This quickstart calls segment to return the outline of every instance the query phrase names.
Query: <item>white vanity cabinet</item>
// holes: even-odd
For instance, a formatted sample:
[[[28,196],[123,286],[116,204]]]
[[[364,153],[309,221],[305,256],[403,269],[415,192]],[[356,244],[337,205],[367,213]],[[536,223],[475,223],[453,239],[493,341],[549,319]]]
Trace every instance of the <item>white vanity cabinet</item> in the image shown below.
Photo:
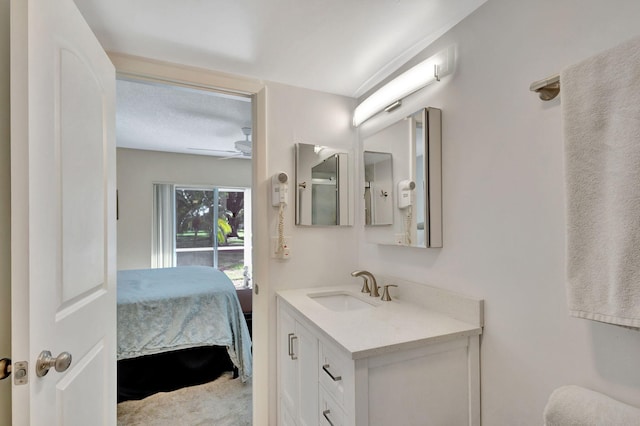
[[[278,391],[279,397],[278,424],[344,426],[433,425],[480,425],[479,338],[481,327],[445,318],[436,313],[417,320],[413,316],[415,312],[405,306],[380,304],[372,309],[378,311],[331,312],[313,301],[309,304],[305,298],[300,296],[300,290],[289,290],[278,293]],[[436,334],[429,338],[403,340],[403,332],[398,328],[404,321],[425,321],[425,327],[418,323],[415,330],[426,329],[422,332]],[[431,321],[441,323],[429,330]],[[395,335],[386,336],[377,333],[392,334],[396,330]],[[413,328],[408,322],[404,328]]]

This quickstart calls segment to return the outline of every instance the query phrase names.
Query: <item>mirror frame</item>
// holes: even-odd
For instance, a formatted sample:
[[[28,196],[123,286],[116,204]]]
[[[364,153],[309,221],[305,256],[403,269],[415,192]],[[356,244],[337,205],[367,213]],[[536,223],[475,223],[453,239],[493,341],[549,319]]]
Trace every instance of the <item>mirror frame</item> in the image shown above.
[[[442,110],[435,108],[427,107],[412,115],[415,122],[412,126],[412,139],[421,144],[424,149],[423,164],[425,187],[425,216],[424,220],[425,240],[425,248],[439,248],[443,247],[442,178],[442,126],[441,122]],[[420,121],[423,123],[422,140],[417,140],[416,128]]]

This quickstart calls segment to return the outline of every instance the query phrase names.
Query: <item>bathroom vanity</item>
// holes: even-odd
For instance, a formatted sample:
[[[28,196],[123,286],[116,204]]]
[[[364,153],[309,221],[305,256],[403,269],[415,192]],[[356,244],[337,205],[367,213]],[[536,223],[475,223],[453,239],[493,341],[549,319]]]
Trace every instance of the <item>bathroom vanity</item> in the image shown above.
[[[406,289],[406,301],[401,297],[388,302],[360,293],[360,286],[341,286],[278,291],[278,425],[289,425],[480,425],[479,337],[482,332],[482,301],[424,286],[412,292]],[[426,304],[409,303],[407,300],[425,300]]]

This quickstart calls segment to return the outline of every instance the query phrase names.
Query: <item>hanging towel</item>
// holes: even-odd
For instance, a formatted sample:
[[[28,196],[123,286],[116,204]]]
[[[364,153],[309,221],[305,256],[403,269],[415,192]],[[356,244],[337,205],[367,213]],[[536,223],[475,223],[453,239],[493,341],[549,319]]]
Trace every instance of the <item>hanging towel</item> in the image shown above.
[[[544,426],[640,426],[640,409],[626,404],[594,391],[574,385],[567,385],[554,390],[550,396],[544,411]]]
[[[567,284],[568,307],[572,316],[632,327],[640,327],[640,38],[636,38],[561,71],[562,114],[564,129],[565,169],[567,200]]]

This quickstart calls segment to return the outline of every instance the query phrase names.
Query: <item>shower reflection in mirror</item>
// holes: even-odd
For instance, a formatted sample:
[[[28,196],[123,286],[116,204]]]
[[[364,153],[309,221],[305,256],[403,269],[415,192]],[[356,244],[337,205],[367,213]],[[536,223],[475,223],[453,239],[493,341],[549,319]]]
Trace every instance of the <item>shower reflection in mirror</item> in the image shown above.
[[[349,158],[347,153],[325,146],[311,144],[299,143],[295,145],[296,155],[296,189],[295,193],[296,205],[296,225],[323,226],[352,225],[349,198]]]
[[[392,153],[364,151],[364,164],[365,184],[364,193],[365,215],[365,225],[391,225],[393,222],[393,176]]]

